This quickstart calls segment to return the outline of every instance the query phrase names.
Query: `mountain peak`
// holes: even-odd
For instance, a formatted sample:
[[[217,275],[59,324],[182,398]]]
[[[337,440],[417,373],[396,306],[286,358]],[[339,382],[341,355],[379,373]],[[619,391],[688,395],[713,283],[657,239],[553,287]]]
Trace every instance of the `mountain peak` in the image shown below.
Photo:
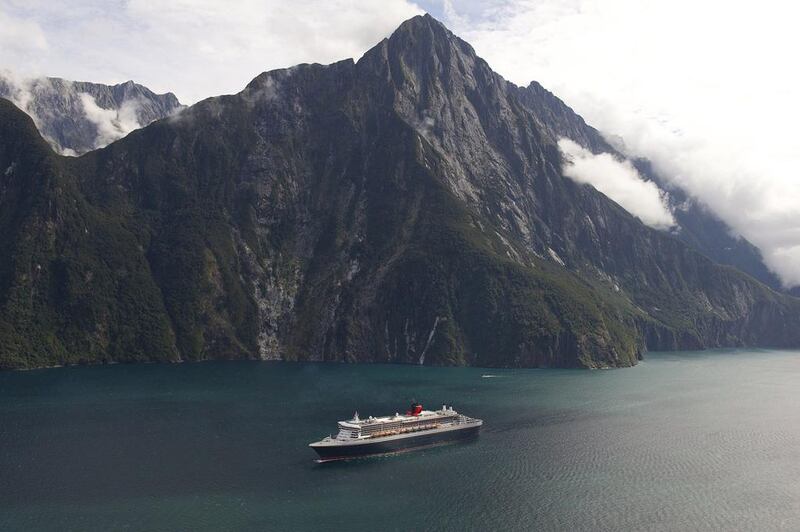
[[[458,77],[472,70],[479,61],[472,47],[466,42],[456,36],[439,21],[430,15],[426,14],[416,16],[403,22],[390,36],[368,51],[359,62],[363,66],[383,74],[397,86],[409,83],[415,91],[423,85],[454,76]]]
[[[442,29],[450,34],[450,31],[439,21],[428,13],[412,17],[400,24],[394,33],[403,32],[411,32],[411,33],[427,29]]]
[[[474,55],[474,52],[469,44],[459,38],[448,29],[444,24],[432,16],[426,13],[426,14],[413,17],[403,22],[390,37],[389,41],[400,42],[407,46],[413,46],[421,44],[444,46],[445,45],[454,45],[458,48]]]

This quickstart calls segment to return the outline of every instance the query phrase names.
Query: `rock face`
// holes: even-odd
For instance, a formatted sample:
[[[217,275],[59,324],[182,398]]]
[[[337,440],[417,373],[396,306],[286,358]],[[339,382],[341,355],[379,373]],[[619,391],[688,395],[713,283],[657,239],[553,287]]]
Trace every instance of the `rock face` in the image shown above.
[[[747,345],[800,346],[800,300],[776,292],[731,267],[719,266],[672,235],[648,228],[594,188],[563,178],[557,140],[566,131],[592,146],[592,130],[540,88],[521,89],[503,80],[466,44],[429,16],[412,18],[355,63],[349,60],[326,66],[307,65],[261,74],[237,95],[208,99],[78,159],[55,156],[37,133],[31,120],[6,101],[0,109],[0,367],[30,367],[50,364],[114,361],[254,358],[516,366],[604,367],[633,365],[644,350]]]
[[[57,152],[69,155],[78,155],[103,146],[129,133],[154,121],[171,115],[183,107],[172,93],[157,95],[145,87],[130,81],[112,86],[94,83],[70,81],[58,78],[38,78],[22,80],[0,74],[0,97],[10,100],[32,117],[42,135]]]

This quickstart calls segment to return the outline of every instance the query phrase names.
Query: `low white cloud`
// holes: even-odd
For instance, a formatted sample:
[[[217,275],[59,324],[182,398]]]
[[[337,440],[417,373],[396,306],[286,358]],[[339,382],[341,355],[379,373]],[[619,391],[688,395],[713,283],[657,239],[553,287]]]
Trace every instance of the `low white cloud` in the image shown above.
[[[34,109],[33,102],[35,96],[35,92],[49,85],[50,81],[46,78],[37,79],[24,77],[13,71],[8,69],[0,69],[0,83],[4,84],[7,91],[1,96],[5,97],[20,109],[24,111],[29,115],[41,132],[42,129],[42,120],[37,114]]]
[[[97,148],[105,146],[118,139],[141,127],[137,118],[137,110],[140,104],[135,100],[125,100],[119,109],[106,109],[99,106],[92,95],[85,93],[80,93],[79,95],[86,118],[97,127],[97,136],[95,140],[95,147]]]
[[[436,124],[436,120],[426,112],[424,112],[420,119],[414,121],[413,125],[419,134],[423,137],[430,140],[430,136],[432,131]]]
[[[6,84],[7,92],[4,96],[21,109],[27,111],[33,96],[31,90],[31,81],[20,76],[14,71],[7,69],[0,69],[0,83]]]
[[[631,163],[626,160],[619,160],[613,155],[609,153],[594,154],[568,138],[561,138],[558,143],[564,159],[563,174],[580,183],[587,183],[602,192],[644,223],[658,229],[667,229],[675,225],[675,221],[669,209],[666,194],[653,183],[643,179]]]

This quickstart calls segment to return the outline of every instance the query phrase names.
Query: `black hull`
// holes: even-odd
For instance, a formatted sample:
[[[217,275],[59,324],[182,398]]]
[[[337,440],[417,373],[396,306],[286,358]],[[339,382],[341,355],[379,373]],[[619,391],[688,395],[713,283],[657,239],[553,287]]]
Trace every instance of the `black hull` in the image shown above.
[[[397,439],[350,445],[325,446],[313,447],[322,461],[339,460],[406,451],[439,444],[467,440],[478,436],[481,426],[479,425],[462,429],[431,433],[424,433]]]

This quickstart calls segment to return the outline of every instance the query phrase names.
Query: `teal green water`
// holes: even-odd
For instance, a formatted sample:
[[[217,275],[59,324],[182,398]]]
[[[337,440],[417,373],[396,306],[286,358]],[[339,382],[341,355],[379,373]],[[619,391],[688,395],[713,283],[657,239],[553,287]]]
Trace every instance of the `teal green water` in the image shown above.
[[[66,368],[0,374],[0,530],[495,530],[499,529],[630,530],[800,529],[800,352],[738,351],[651,355],[636,368],[608,371],[552,370],[493,370],[470,368],[269,363],[217,363]],[[431,407],[447,403],[469,415],[484,418],[486,427],[477,441],[384,457],[318,466],[307,444],[335,430],[335,422],[353,414],[378,415],[402,410],[413,397]]]

